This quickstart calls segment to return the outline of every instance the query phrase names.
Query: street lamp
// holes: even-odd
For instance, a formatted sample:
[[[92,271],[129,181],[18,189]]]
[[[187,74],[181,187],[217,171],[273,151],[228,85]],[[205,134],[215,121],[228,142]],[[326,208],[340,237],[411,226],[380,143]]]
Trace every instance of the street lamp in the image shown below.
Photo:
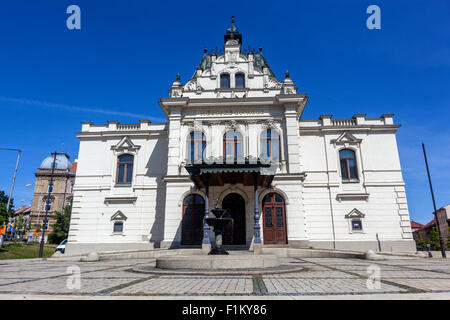
[[[13,190],[17,172],[18,167],[20,159],[21,154],[21,150],[19,149],[1,148],[0,149],[0,150],[11,151],[17,151],[18,153],[18,155],[14,172],[13,177],[12,184],[10,190],[9,197],[8,195],[8,200],[6,208],[6,212],[8,213],[10,208],[11,201]],[[2,239],[0,240],[0,244],[3,243],[3,239],[4,235],[1,235]],[[5,229],[5,234],[6,232],[6,227]]]
[[[40,244],[39,254],[39,258],[43,257],[44,242],[45,236],[45,231],[48,227],[48,221],[47,216],[48,218],[48,212],[50,209],[50,200],[51,194],[53,190],[53,181],[54,173],[56,162],[57,152],[55,151],[52,155],[54,156],[53,161],[51,175],[50,182],[48,190],[48,194],[47,199],[45,203],[45,217],[43,221],[42,236]]]

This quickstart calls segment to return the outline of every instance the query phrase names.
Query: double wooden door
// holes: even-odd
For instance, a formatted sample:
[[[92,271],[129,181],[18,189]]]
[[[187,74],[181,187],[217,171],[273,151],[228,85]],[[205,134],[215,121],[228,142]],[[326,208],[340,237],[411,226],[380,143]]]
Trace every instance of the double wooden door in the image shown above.
[[[201,245],[203,236],[203,229],[205,208],[205,204],[204,200],[201,196],[196,194],[193,194],[186,197],[183,203],[182,235],[182,244],[187,245]]]
[[[274,193],[270,193],[264,197],[263,202],[263,224],[264,244],[286,244],[287,242],[286,226],[285,207],[284,199],[278,194]]]

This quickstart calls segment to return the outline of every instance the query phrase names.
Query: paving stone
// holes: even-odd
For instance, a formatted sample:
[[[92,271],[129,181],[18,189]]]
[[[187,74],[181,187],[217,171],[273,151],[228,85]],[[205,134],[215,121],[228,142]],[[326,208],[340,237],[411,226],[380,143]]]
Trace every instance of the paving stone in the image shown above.
[[[167,277],[163,278],[154,278],[113,292],[113,295],[130,294],[148,294],[157,295],[170,294],[174,295],[185,294],[250,294],[253,292],[253,280],[249,277],[234,278],[214,277],[210,277],[201,279],[194,277],[179,277],[175,279]]]
[[[355,278],[359,278],[357,276],[342,272],[330,270],[329,269],[324,271],[308,271],[292,273],[265,275],[264,274],[263,279],[280,278],[284,279],[307,278],[321,278],[326,279]]]
[[[434,280],[426,279],[407,279],[401,278],[403,279],[397,278],[398,279],[393,278],[395,279],[389,279],[389,281],[415,288],[423,290],[437,290],[450,291],[450,279],[432,279]]]
[[[368,288],[366,279],[356,279],[265,279],[264,282],[267,289],[270,294],[332,294],[345,293],[349,294],[354,293],[365,293],[388,292],[400,292],[405,291],[404,289],[394,286],[382,283],[380,289],[372,289]]]
[[[0,292],[5,293],[9,292],[20,293],[33,293],[56,294],[71,294],[90,293],[94,293],[133,281],[128,278],[122,279],[111,279],[107,278],[97,279],[85,279],[81,278],[80,283],[80,289],[75,288],[73,289],[67,284],[68,276],[58,278],[37,280],[12,284],[10,285],[0,287]]]

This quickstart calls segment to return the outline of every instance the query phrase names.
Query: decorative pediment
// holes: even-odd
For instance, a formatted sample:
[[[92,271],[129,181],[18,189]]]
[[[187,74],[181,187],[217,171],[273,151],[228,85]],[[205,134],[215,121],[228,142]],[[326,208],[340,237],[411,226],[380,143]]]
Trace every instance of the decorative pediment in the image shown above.
[[[336,139],[331,140],[331,144],[332,143],[335,145],[342,145],[346,146],[348,145],[352,145],[356,144],[357,145],[361,143],[362,139],[358,139],[353,135],[349,132],[345,131],[347,132],[344,132]]]
[[[265,129],[273,129],[277,127],[278,123],[272,119],[267,119],[269,120],[265,120],[262,124],[262,128]]]
[[[357,209],[355,208],[351,211],[346,215],[345,214],[345,218],[364,218],[365,214],[364,214]]]
[[[120,210],[118,211],[111,217],[111,221],[126,221],[127,219],[127,218]]]
[[[135,152],[140,149],[140,146],[135,145],[128,136],[124,136],[117,145],[111,147],[111,149],[117,152],[117,151],[124,152]]]
[[[235,120],[232,120],[225,122],[225,125],[227,129],[236,130],[238,126],[238,122]]]

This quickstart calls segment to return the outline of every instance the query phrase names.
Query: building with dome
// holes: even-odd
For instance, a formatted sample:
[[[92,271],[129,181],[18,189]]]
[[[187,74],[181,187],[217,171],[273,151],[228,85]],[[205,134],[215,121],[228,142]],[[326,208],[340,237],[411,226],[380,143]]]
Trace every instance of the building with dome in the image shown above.
[[[71,162],[69,156],[65,153],[56,153],[56,157],[53,184],[53,189],[49,200],[50,208],[48,214],[49,228],[46,232],[46,237],[52,230],[52,226],[55,221],[55,212],[63,212],[65,206],[72,203],[72,190],[75,180],[77,162]],[[48,199],[48,191],[54,158],[53,154],[44,159],[35,174],[36,178],[30,216],[30,222],[33,229],[38,225],[42,225],[45,214],[45,205]]]
[[[406,251],[415,250],[396,140],[396,132],[400,126],[394,123],[393,114],[384,114],[377,118],[369,118],[364,114],[356,114],[347,119],[335,119],[330,115],[323,115],[318,119],[302,119],[309,96],[299,91],[288,71],[282,80],[275,76],[261,50],[243,50],[242,35],[233,23],[225,33],[223,50],[206,51],[192,77],[183,83],[178,74],[169,91],[169,97],[160,99],[159,104],[168,119],[166,123],[152,123],[146,119],[132,125],[109,120],[107,124],[83,123],[77,136],[80,140],[77,175],[74,188],[72,217],[66,252],[70,254],[99,251],[202,247],[207,253],[211,245],[212,229],[203,221],[215,206],[223,207],[234,222],[224,235],[224,244],[235,248],[260,250],[270,246],[361,250]]]

